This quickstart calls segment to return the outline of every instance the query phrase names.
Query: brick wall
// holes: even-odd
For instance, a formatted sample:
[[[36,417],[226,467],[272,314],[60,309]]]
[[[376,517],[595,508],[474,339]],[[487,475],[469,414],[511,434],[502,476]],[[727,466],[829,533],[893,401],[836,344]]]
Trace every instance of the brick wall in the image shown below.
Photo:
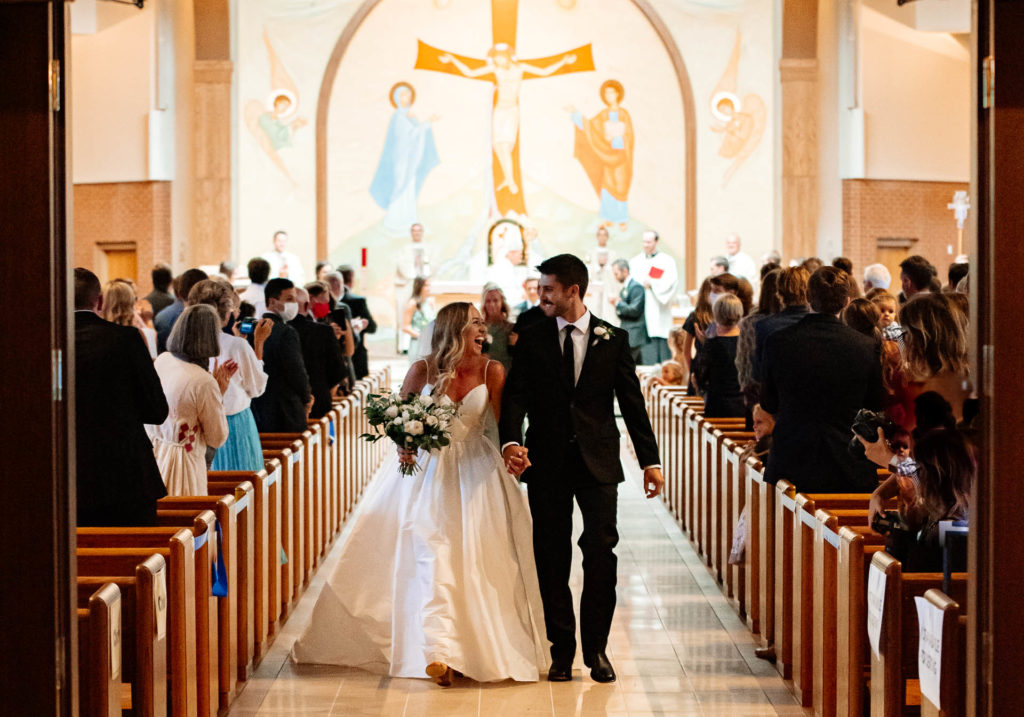
[[[938,268],[940,279],[945,283],[946,271],[953,258],[947,251],[949,244],[956,253],[957,231],[953,213],[946,205],[952,201],[955,190],[969,190],[968,183],[888,180],[843,180],[843,253],[852,260],[857,278],[862,280],[864,267],[878,261],[878,239],[883,238],[901,238],[914,239],[908,253],[923,255]],[[898,276],[894,276],[894,282],[898,283]]]
[[[114,277],[105,276],[104,248],[123,249],[134,247],[137,258],[138,274],[135,278],[142,296],[152,290],[149,274],[151,267],[158,261],[171,262],[171,225],[170,182],[120,182],[122,183],[76,184],[73,189],[73,254],[75,266],[83,266],[97,272],[102,282]]]

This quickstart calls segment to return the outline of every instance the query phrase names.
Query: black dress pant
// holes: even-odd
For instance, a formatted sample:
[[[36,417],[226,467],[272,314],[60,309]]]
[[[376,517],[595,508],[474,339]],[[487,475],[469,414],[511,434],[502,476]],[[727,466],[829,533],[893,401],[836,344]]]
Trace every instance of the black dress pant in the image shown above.
[[[561,473],[531,479],[528,485],[528,495],[533,521],[534,552],[545,616],[547,638],[552,643],[551,654],[554,659],[570,659],[576,652],[576,622],[569,582],[572,559],[573,499],[580,506],[584,528],[578,544],[583,554],[584,583],[580,607],[580,629],[584,654],[605,650],[616,601],[617,559],[613,549],[618,543],[617,520],[617,484],[599,484],[587,468],[580,455],[578,445],[574,443]]]

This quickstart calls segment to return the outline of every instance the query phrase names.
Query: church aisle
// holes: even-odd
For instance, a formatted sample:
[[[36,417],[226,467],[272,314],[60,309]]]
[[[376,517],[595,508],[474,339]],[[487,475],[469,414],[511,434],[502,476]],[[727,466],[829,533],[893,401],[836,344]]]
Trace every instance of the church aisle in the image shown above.
[[[398,717],[492,715],[669,715],[804,715],[772,666],[755,658],[749,634],[659,500],[645,501],[640,486],[641,474],[633,457],[622,451],[628,480],[620,488],[619,517],[620,537],[618,602],[608,650],[619,680],[610,686],[593,683],[578,656],[573,683],[512,683],[480,684],[461,679],[445,690],[427,680],[393,679],[346,667],[293,665],[288,658],[290,647],[308,622],[318,593],[337,561],[345,530],[256,673],[230,711],[230,717],[384,715]],[[581,586],[580,557],[576,550],[573,589],[577,596]],[[577,511],[576,538],[581,528]]]

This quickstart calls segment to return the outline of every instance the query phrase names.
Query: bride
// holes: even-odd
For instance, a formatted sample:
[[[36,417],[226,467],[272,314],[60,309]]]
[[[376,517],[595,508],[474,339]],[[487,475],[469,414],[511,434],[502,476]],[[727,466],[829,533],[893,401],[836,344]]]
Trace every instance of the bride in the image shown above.
[[[310,625],[293,648],[294,661],[352,666],[397,677],[433,677],[440,685],[449,685],[454,671],[479,681],[536,681],[547,653],[538,628],[544,624],[532,548],[531,521],[526,500],[516,480],[507,473],[497,446],[497,421],[505,377],[502,365],[481,354],[487,330],[479,311],[469,303],[453,303],[437,313],[430,356],[411,365],[401,390],[403,396],[422,393],[461,404],[450,430],[451,444],[438,452],[399,452],[397,459],[382,470],[371,489],[334,572],[318,598]],[[398,462],[418,461],[421,469],[407,478],[398,469]]]

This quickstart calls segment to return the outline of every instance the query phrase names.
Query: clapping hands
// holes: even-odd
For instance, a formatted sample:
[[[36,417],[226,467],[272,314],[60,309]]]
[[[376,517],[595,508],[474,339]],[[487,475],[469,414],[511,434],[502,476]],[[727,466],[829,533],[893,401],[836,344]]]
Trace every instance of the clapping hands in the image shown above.
[[[229,359],[222,363],[218,362],[213,371],[212,374],[217,381],[221,394],[225,393],[230,383],[231,379],[238,370],[238,363],[232,359]]]

